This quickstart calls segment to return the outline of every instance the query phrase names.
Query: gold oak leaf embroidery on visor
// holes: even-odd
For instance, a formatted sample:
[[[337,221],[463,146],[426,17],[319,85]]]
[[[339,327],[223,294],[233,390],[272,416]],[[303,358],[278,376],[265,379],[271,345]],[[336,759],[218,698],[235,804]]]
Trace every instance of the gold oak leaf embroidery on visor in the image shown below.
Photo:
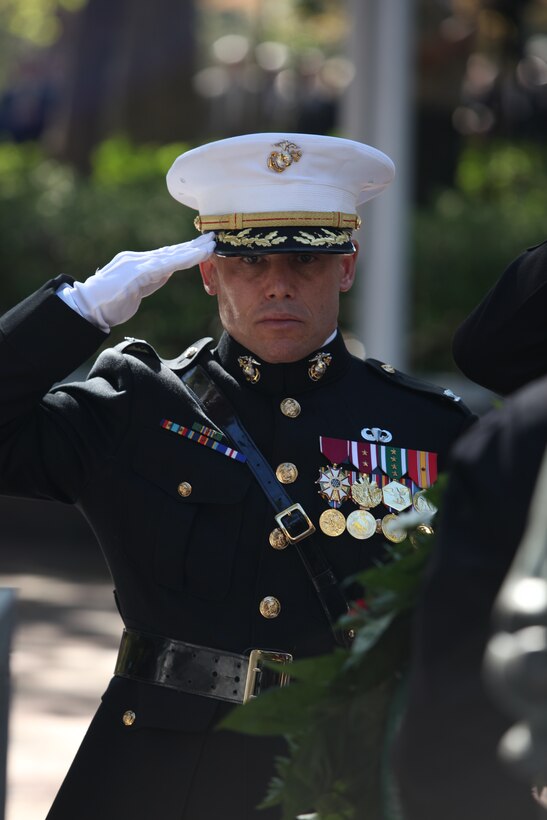
[[[345,232],[338,234],[323,228],[321,234],[314,234],[303,231],[298,232],[294,237],[295,241],[308,245],[314,246],[335,245],[341,245],[351,241],[351,235],[349,232]]]
[[[287,236],[278,236],[278,231],[273,231],[263,236],[259,234],[252,236],[248,235],[251,229],[249,228],[241,231],[236,234],[225,232],[218,232],[217,237],[218,241],[238,247],[240,246],[255,247],[269,247],[280,244],[286,241]]]

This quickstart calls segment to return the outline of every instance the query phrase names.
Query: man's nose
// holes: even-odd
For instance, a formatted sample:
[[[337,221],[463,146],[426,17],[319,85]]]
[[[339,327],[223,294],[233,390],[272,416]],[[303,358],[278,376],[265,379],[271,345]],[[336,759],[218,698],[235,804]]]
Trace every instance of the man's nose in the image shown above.
[[[275,259],[269,264],[266,276],[266,296],[271,299],[290,298],[294,297],[294,278],[291,274],[289,267],[282,259]]]

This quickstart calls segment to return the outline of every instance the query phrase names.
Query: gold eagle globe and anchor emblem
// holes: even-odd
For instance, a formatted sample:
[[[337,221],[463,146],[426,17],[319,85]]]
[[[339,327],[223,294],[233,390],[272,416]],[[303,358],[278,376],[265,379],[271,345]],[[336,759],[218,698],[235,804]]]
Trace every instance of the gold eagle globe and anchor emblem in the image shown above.
[[[259,362],[251,356],[246,355],[238,357],[238,363],[242,370],[247,381],[248,381],[252,384],[256,384],[259,380],[261,375],[259,368],[261,363]]]
[[[330,353],[319,352],[312,358],[308,360],[310,366],[308,369],[308,374],[311,380],[315,381],[319,381],[325,374],[329,365],[331,364],[332,356]]]
[[[287,139],[273,145],[281,150],[271,152],[268,158],[267,163],[269,169],[277,173],[281,173],[287,169],[294,162],[298,162],[302,156],[302,150],[295,143],[288,140]]]

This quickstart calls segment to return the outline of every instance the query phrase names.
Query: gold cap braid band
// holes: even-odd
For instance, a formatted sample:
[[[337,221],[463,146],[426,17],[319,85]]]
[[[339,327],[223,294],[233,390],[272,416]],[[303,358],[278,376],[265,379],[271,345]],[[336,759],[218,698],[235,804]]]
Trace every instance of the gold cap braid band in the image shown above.
[[[341,228],[347,230],[359,229],[362,219],[356,214],[336,212],[287,211],[283,212],[237,213],[222,215],[211,215],[197,216],[194,221],[196,229],[203,232],[214,230],[241,230],[245,228],[298,227],[322,227]]]

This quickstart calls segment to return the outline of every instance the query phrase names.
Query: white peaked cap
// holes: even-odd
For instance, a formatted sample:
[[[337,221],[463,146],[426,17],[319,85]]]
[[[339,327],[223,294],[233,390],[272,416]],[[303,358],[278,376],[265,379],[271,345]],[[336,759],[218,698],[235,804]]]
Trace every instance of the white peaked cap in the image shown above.
[[[309,134],[279,133],[258,133],[244,135],[209,143],[184,153],[176,159],[167,175],[168,190],[175,199],[204,215],[265,212],[299,211],[356,213],[356,207],[381,193],[394,178],[395,168],[390,158],[380,151],[368,145],[342,138]]]

